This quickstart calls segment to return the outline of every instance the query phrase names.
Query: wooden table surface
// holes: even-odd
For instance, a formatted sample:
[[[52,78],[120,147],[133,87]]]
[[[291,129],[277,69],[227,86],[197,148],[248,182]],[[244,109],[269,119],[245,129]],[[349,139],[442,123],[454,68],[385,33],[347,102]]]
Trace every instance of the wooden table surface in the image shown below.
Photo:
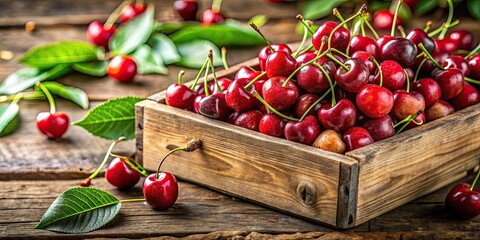
[[[230,197],[208,189],[185,182],[180,182],[180,194],[177,203],[167,211],[154,211],[141,203],[126,203],[112,223],[101,229],[87,234],[67,235],[34,229],[40,218],[56,197],[68,188],[78,186],[79,181],[89,175],[101,161],[110,142],[95,137],[78,127],[71,127],[66,136],[52,142],[36,132],[34,120],[38,112],[48,110],[48,103],[44,101],[22,101],[20,105],[22,122],[20,129],[12,135],[0,139],[0,238],[22,239],[43,238],[138,238],[157,237],[161,239],[185,238],[190,239],[305,239],[351,239],[480,239],[480,217],[467,221],[453,220],[445,211],[443,202],[449,186],[405,205],[352,229],[340,231],[294,217],[251,203]],[[11,50],[16,57],[10,61],[0,60],[0,80],[22,66],[16,61],[21,54],[33,46],[65,39],[86,40],[85,32],[87,24],[95,19],[104,20],[117,5],[119,1],[107,0],[48,0],[43,1],[25,0],[16,1],[0,0],[0,50]],[[108,99],[130,95],[146,97],[163,89],[175,80],[180,68],[171,66],[167,76],[151,75],[138,76],[134,84],[120,84],[108,78],[95,78],[77,74],[71,74],[61,79],[62,83],[82,88],[88,93],[92,107]],[[267,14],[271,20],[262,29],[267,36],[275,42],[293,42],[301,40],[301,36],[293,31],[296,24],[295,16],[298,12],[294,5],[271,4],[258,0],[231,1],[225,0],[222,9],[230,16],[246,21],[256,14]],[[130,191],[122,192],[109,185],[102,177],[94,181],[94,186],[108,191],[120,198],[142,197],[140,184]],[[234,64],[255,57],[259,47],[246,49],[229,49],[228,62]],[[156,5],[156,14],[159,20],[175,20],[172,8],[172,0],[165,1],[157,0]],[[59,110],[69,113],[73,121],[80,119],[88,112],[67,101],[57,100]],[[120,144],[117,148],[123,154],[131,154],[134,150],[134,140]],[[23,29],[26,21],[34,21],[37,27],[33,33],[28,33]],[[461,23],[464,27],[478,26],[478,22],[469,20]],[[185,79],[191,79],[197,72],[191,69],[186,72]],[[209,5],[210,1],[201,1],[201,10]],[[471,174],[462,181],[471,181]]]

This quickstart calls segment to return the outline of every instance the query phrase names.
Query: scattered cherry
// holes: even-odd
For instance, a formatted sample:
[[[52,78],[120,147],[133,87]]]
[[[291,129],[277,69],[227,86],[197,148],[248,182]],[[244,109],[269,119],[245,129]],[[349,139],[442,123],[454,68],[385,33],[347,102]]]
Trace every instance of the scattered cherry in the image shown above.
[[[130,57],[128,56],[118,55],[111,59],[107,66],[106,70],[108,75],[109,76],[119,81],[120,82],[125,83],[132,82],[134,78],[137,73],[137,65],[134,60]]]
[[[198,9],[198,2],[195,0],[176,0],[173,5],[173,7],[178,13],[181,18],[186,21],[192,21],[196,20],[196,17]]]
[[[61,112],[56,112],[56,108],[55,103],[53,97],[45,86],[37,81],[36,86],[39,87],[46,96],[49,102],[50,106],[50,112],[41,112],[37,115],[36,122],[37,129],[46,136],[50,139],[56,139],[61,137],[65,134],[69,127],[70,123],[69,117],[67,113]]]
[[[132,187],[137,184],[141,176],[139,172],[133,169],[126,163],[124,159],[117,157],[112,160],[109,165],[105,173],[105,177],[108,182],[112,185],[120,189],[127,189]]]
[[[120,22],[123,23],[127,22],[133,19],[137,16],[143,13],[144,13],[147,8],[147,5],[139,3],[135,3],[126,6],[123,8],[120,17]]]
[[[89,24],[89,25],[87,29],[87,37],[89,41],[98,46],[101,46],[108,50],[109,41],[113,34],[115,33],[116,29],[114,26],[107,27],[100,22],[98,21],[94,21]]]

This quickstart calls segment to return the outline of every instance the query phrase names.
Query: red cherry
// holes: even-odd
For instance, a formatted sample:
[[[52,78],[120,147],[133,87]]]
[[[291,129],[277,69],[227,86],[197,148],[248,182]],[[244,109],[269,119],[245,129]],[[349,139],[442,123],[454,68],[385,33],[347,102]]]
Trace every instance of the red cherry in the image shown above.
[[[375,73],[376,67],[376,65],[371,60],[372,55],[370,53],[363,51],[357,51],[351,55],[351,58],[357,58],[363,61],[368,68],[368,69],[371,74]]]
[[[448,210],[456,217],[463,219],[469,219],[475,217],[480,214],[480,191],[475,188],[470,191],[470,184],[465,183],[461,183],[454,186],[448,193],[445,200],[445,205]]]
[[[167,105],[191,111],[195,110],[193,109],[194,101],[197,95],[198,94],[186,86],[182,84],[181,84],[176,83],[169,86],[166,91],[166,96],[165,100]]]
[[[322,49],[320,49],[322,42],[322,38],[326,36],[328,38],[333,30],[338,26],[338,23],[331,21],[327,21],[319,26],[315,32],[312,37],[312,43],[316,49],[321,52],[325,51],[328,47],[328,40],[324,45]],[[341,25],[335,32],[332,36],[331,41],[331,47],[335,48],[340,51],[345,52],[349,44],[350,40],[350,32]]]
[[[284,130],[285,126],[288,121],[288,120],[282,118],[275,114],[271,113],[262,116],[259,123],[259,132],[267,135],[282,138],[284,137]]]
[[[147,9],[147,5],[142,4],[138,3],[134,3],[124,7],[122,10],[120,17],[120,22],[123,23],[127,22],[131,20],[137,16],[143,13]]]
[[[143,192],[146,202],[153,208],[159,210],[164,210],[169,208],[174,205],[178,197],[178,183],[175,177],[170,173],[166,172],[162,172],[158,174],[158,178],[156,178],[156,174],[154,173],[145,178],[143,185]]]
[[[137,66],[135,62],[131,57],[118,55],[113,58],[112,58],[108,64],[106,69],[108,76],[109,76],[121,82],[127,83],[128,82],[132,82],[137,72]]]
[[[390,30],[392,27],[394,16],[395,15],[386,9],[380,9],[375,12],[373,16],[373,25],[376,29],[385,30]],[[396,22],[396,26],[402,24],[401,20],[399,16],[397,16]]]
[[[108,182],[114,186],[121,189],[127,189],[132,187],[137,184],[140,178],[140,173],[129,166],[123,159],[119,158],[114,158],[110,163],[106,171],[105,176]]]
[[[229,107],[235,111],[240,112],[251,110],[255,108],[259,105],[259,101],[251,93],[256,90],[256,86],[252,84],[249,88],[245,89],[245,86],[251,81],[245,78],[241,78],[233,81],[228,88],[225,93],[225,97],[226,103]]]
[[[334,130],[337,132],[342,132],[351,127],[355,125],[356,119],[357,118],[356,113],[356,109],[354,105],[350,100],[344,98],[339,101],[333,106],[329,103],[322,105],[318,111],[318,118],[321,124],[325,129],[329,129]]]
[[[276,77],[280,76],[287,77],[295,71],[297,67],[297,63],[295,59],[289,54],[283,51],[279,51],[273,53],[269,55],[266,61],[265,66],[267,73],[268,78]]]
[[[396,38],[389,41],[382,47],[381,52],[381,56],[383,60],[393,60],[399,63],[402,67],[406,68],[411,66],[415,63],[417,52],[417,48],[415,44],[411,40],[403,38]]]
[[[228,118],[232,111],[232,109],[228,107],[228,106],[225,99],[225,95],[220,93],[216,93],[208,96],[203,97],[199,102],[198,106],[199,104],[198,110],[200,114],[207,117],[221,120],[225,120]]]
[[[412,29],[407,35],[405,38],[410,40],[416,44],[417,45],[421,43],[426,48],[429,53],[433,53],[433,52],[435,49],[435,43],[433,39],[429,37],[427,33],[425,33],[425,31],[415,28],[417,29]]]
[[[361,88],[357,94],[356,99],[356,103],[359,110],[367,116],[371,118],[380,118],[386,116],[391,110],[394,104],[394,99],[392,93],[387,89],[383,87],[373,84],[367,84]]]
[[[199,104],[202,99],[207,95],[204,94],[199,94],[194,98],[193,105],[194,112],[199,113]]]
[[[348,129],[344,134],[342,138],[343,142],[347,145],[347,152],[351,151],[370,144],[374,142],[373,138],[369,132],[365,129],[361,127],[355,126],[353,127]]]
[[[480,95],[478,91],[474,87],[467,83],[465,83],[462,90],[459,95],[449,100],[449,101],[453,107],[457,110],[459,110],[475,104],[479,102],[480,102]]]
[[[263,85],[262,91],[263,97],[267,103],[275,109],[280,111],[288,109],[297,101],[299,94],[298,88],[296,86],[292,81],[288,81],[287,85],[284,87],[283,85],[286,79],[285,77],[273,77],[266,81]]]
[[[464,30],[455,30],[450,33],[448,37],[449,41],[453,43],[458,49],[467,50],[472,50],[477,44],[472,33],[468,31]]]
[[[386,43],[388,43],[390,41],[395,39],[396,37],[389,35],[385,35],[381,37],[376,41],[380,49],[382,49]]]
[[[305,91],[311,93],[319,93],[323,92],[330,87],[329,81],[324,73],[317,66],[311,65],[306,65],[300,69],[297,73],[296,77],[298,86]],[[336,69],[335,65],[330,61],[327,65],[322,66],[329,75],[331,79],[333,79]]]
[[[351,92],[358,92],[361,87],[367,84],[370,73],[368,68],[362,60],[353,58],[345,62],[345,64],[349,69],[347,72],[343,67],[339,67],[336,72],[335,79],[340,87],[346,91]]]
[[[422,78],[424,79],[420,79],[415,83],[413,85],[413,90],[419,93],[424,97],[425,103],[425,108],[429,108],[439,101],[441,96],[441,89],[439,84],[434,80],[430,78]]]
[[[246,67],[241,67],[236,73],[234,79],[246,78],[247,79],[252,80],[254,79],[262,73],[262,72]],[[258,79],[260,80],[266,80],[269,78],[265,75],[263,75],[263,76]]]
[[[268,57],[274,52],[278,52],[281,51],[285,52],[290,55],[292,54],[292,51],[288,45],[284,44],[272,44],[271,47],[273,50],[273,52],[271,50],[269,46],[266,46],[259,51],[258,55],[259,65],[261,70],[264,71],[266,70],[266,62]]]
[[[404,90],[396,90],[393,94],[394,99],[394,103],[393,107],[391,111],[392,116],[396,118],[397,120],[401,120],[409,116],[412,116],[416,114],[420,111],[424,112],[425,108],[425,101],[422,95],[418,93],[414,92],[407,92]]]
[[[411,129],[419,126],[419,125],[415,123],[416,122],[418,123],[422,123],[421,125],[425,124],[427,121],[426,117],[425,112],[423,112],[419,114],[414,120],[415,122],[413,122],[413,121],[408,124],[406,128],[407,129]]]
[[[461,56],[453,55],[452,55],[447,58],[444,61],[442,65],[445,69],[453,68],[457,68],[461,70],[464,76],[468,76],[470,74],[470,70],[468,62],[462,57]]]
[[[232,80],[231,80],[227,78],[221,77],[223,78],[218,78],[217,81],[218,85],[219,85],[222,92],[226,91],[230,84],[231,84]],[[218,87],[216,83],[213,81],[211,81],[208,86],[210,91],[210,93],[219,93]]]
[[[362,124],[362,127],[366,129],[371,135],[374,140],[374,141],[378,141],[391,137],[395,135],[395,131],[393,122],[390,116],[386,114],[386,116],[379,118],[374,118],[365,120]]]
[[[37,115],[36,121],[36,125],[39,131],[51,139],[56,139],[62,137],[68,129],[70,124],[69,118],[67,114],[63,112],[57,112],[53,113],[47,112],[42,112]]]
[[[382,70],[382,74],[383,78],[382,86],[392,91],[402,88],[406,81],[406,76],[404,71],[403,70],[402,66],[401,66],[396,62],[391,60],[387,60],[380,63],[380,69]],[[372,83],[379,84],[380,82],[380,76],[379,72],[377,72],[373,79]]]
[[[472,56],[468,59],[468,63],[470,71],[470,72],[468,76],[474,79],[480,79],[480,54],[477,54]]]
[[[195,0],[176,0],[173,5],[173,7],[178,13],[183,20],[188,21],[192,21],[196,20],[196,16],[198,8],[198,2]]]
[[[284,131],[285,136],[287,140],[288,140],[305,144],[312,145],[317,136],[319,135],[321,130],[317,120],[314,116],[308,116],[300,122],[293,121],[289,121],[286,125]]]
[[[464,77],[460,69],[454,68],[450,68],[452,69],[441,70],[437,72],[434,76],[434,78],[438,83],[440,86],[442,92],[441,97],[446,100],[450,99],[460,94],[460,93],[463,89],[464,81]]]
[[[239,114],[235,119],[234,124],[235,125],[252,130],[257,131],[259,131],[259,127],[260,119],[261,119],[263,115],[260,111],[256,110],[252,110],[250,111],[244,112]]]
[[[446,38],[444,39],[438,39],[434,40],[436,48],[437,49],[441,50],[448,53],[451,53],[457,50],[458,49],[457,45],[450,40],[451,39]]]
[[[364,51],[372,55],[375,59],[380,60],[381,58],[381,51],[376,41],[371,38],[359,35],[354,37],[353,37],[350,42],[350,46],[349,53],[352,54],[358,51]]]
[[[222,13],[215,11],[211,9],[205,9],[202,15],[202,19],[201,20],[202,24],[207,25],[217,24],[222,22],[226,19],[225,18]]]
[[[94,21],[89,24],[89,25],[87,29],[87,37],[89,41],[98,46],[101,46],[108,50],[109,39],[110,41],[111,36],[115,33],[116,29],[114,26],[107,28],[101,23],[98,21]]]
[[[456,111],[455,110],[447,101],[441,100],[435,104],[431,107],[425,111],[425,115],[428,122],[444,117]]]
[[[313,51],[307,51],[300,54],[296,57],[296,60],[299,66],[308,62],[316,58],[317,54]]]
[[[297,101],[294,106],[294,114],[297,118],[301,118],[307,110],[313,103],[319,99],[318,95],[308,93],[299,97]],[[308,115],[315,115],[321,105],[321,103],[317,103],[307,114]]]

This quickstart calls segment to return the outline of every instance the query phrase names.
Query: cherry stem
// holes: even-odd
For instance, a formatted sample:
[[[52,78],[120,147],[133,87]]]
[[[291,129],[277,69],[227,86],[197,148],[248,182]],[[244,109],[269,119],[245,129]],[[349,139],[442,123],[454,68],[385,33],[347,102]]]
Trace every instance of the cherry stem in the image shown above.
[[[453,16],[454,8],[452,0],[447,0],[448,8],[449,6],[449,11],[446,23],[446,25],[450,25],[452,21]],[[449,28],[444,28],[440,33],[438,39],[440,39],[440,40],[444,38],[446,33],[448,29]]]
[[[338,18],[338,19],[342,22],[346,21],[345,20],[341,14],[338,10],[337,8],[333,8],[332,12],[334,16]],[[344,28],[348,30],[348,27],[346,23],[344,23],[343,26]]]
[[[307,109],[299,120],[299,121],[303,121],[308,115],[308,114],[314,107],[316,105],[322,101],[332,90],[333,89],[337,86],[337,85],[336,81],[333,85],[333,87],[329,89],[318,99],[312,104]]]
[[[210,94],[208,88],[208,75],[210,67],[206,67],[204,77],[204,86],[205,96],[209,96]],[[208,61],[207,63],[208,65],[209,59],[206,60]]]
[[[53,114],[56,112],[56,107],[54,99],[50,92],[44,85],[37,81],[35,85],[41,89],[47,98],[48,101],[50,106],[50,113]]]
[[[181,70],[178,75],[177,80],[177,82],[180,86],[182,83],[182,78],[185,73],[185,71],[183,70]]]
[[[99,167],[96,170],[96,171],[91,174],[86,180],[95,178],[100,172],[102,170],[106,163],[109,158],[111,152],[117,143],[118,143],[125,140],[126,138],[122,136],[113,142],[111,144],[107,151],[103,160]]]
[[[397,28],[401,34],[401,35],[404,39],[406,37],[406,33],[404,28],[402,27],[404,26],[398,25]]]
[[[404,71],[406,78],[406,92],[409,92],[410,90],[410,81],[408,73],[405,69],[402,70]]]
[[[259,29],[252,21],[250,24],[250,25],[263,39],[267,45],[270,49],[271,54],[272,53],[275,52],[275,51],[271,45],[271,44],[268,40]]]
[[[188,141],[188,143],[184,146],[175,148],[167,153],[162,159],[159,163],[156,173],[155,178],[156,179],[158,180],[159,175],[161,167],[161,166],[166,158],[171,154],[177,151],[183,151],[192,152],[199,148],[202,144],[201,140],[197,139],[192,139]]]
[[[429,33],[428,32],[430,29],[432,25],[432,21],[427,21],[425,26],[423,30],[425,33]]]
[[[392,24],[391,33],[390,35],[393,36],[395,36],[395,29],[397,21],[398,14],[401,4],[402,6],[403,0],[398,0],[398,1],[395,11],[393,20]]]
[[[228,70],[229,68],[227,61],[226,55],[227,53],[227,49],[224,47],[221,48],[221,53],[222,61],[224,69]]]
[[[370,24],[368,20],[364,15],[366,14],[361,14],[363,15],[360,15],[364,21],[364,22],[372,33],[376,39],[379,39],[379,35],[378,34],[371,24]]]
[[[371,56],[370,59],[376,66],[379,72],[379,86],[382,86],[383,84],[383,73],[379,64],[373,56]]]
[[[121,14],[121,13],[124,8],[125,7],[129,5],[134,1],[130,0],[125,0],[113,11],[107,19],[104,25],[104,28],[109,29],[113,26]]]
[[[337,59],[331,54],[326,54],[327,57],[331,59],[331,60],[335,62],[339,65],[346,71],[348,72],[350,69],[350,68],[341,62]]]
[[[281,117],[285,119],[294,121],[298,122],[299,120],[299,119],[287,116],[281,113],[268,104],[258,93],[255,89],[252,93],[252,95],[253,95],[263,104],[272,112]]]
[[[475,54],[480,50],[480,44],[478,44],[472,51],[467,54],[464,58],[466,60]]]
[[[364,29],[364,24],[365,22],[363,18],[361,18],[360,21],[361,21],[360,26],[361,32],[363,37],[364,36],[365,37],[366,36],[365,27]]]
[[[252,85],[259,79],[265,75],[266,74],[267,74],[266,70],[265,72],[263,72],[257,76],[247,84],[244,87],[244,89],[247,89]]]
[[[190,87],[191,90],[193,90],[197,84],[199,80],[201,75],[205,68],[208,63],[209,59],[207,58],[202,66],[199,71],[193,83]]]
[[[220,12],[222,1],[223,0],[213,0],[212,5],[212,11],[217,13]]]
[[[20,98],[19,100],[33,100],[44,99],[45,97],[45,95],[41,92],[35,91],[31,91],[33,92],[22,92],[14,95],[10,95],[6,96],[7,95],[1,96],[0,97],[0,103],[2,103],[8,101],[12,101],[16,98],[18,94]]]
[[[110,153],[110,156],[117,158],[123,159],[128,166],[136,171],[142,175],[142,176],[147,177],[148,175],[148,173],[146,169],[145,169],[138,163],[133,159],[128,157],[119,155],[112,153]]]
[[[473,84],[480,85],[480,80],[476,80],[465,76],[464,79],[465,81]]]
[[[304,32],[302,40],[295,53],[292,54],[292,57],[297,57],[303,47],[305,43],[307,38],[308,38],[308,31],[312,32],[310,31],[312,30],[308,27],[308,23],[306,23],[301,15],[297,15],[297,19],[299,19],[304,25],[303,30]]]
[[[396,124],[395,124],[394,128],[398,126],[400,123],[404,123],[402,127],[394,134],[397,135],[405,129],[412,121],[422,113],[422,111],[421,110],[416,113],[417,114],[407,116],[406,118]]]
[[[459,23],[461,21],[457,20],[449,24],[443,23],[440,27],[428,34],[429,37],[432,37],[438,34],[445,29],[447,29],[453,27]]]
[[[282,87],[286,87],[289,81],[304,67],[313,63],[325,55],[328,52],[324,52],[323,54],[318,55],[313,59],[307,62],[296,68],[294,72],[291,73],[282,85]]]
[[[425,54],[426,57],[431,61],[439,68],[443,70],[444,70],[444,66],[443,68],[431,55],[426,49],[421,42],[420,44],[419,42],[418,46]]]
[[[313,64],[313,65],[319,68],[325,76],[326,77],[329,84],[332,95],[331,101],[331,105],[332,107],[336,105],[336,101],[335,96],[333,83],[329,75],[326,71],[320,64],[316,63]]]
[[[213,64],[213,51],[210,49],[208,56],[209,62],[210,67],[212,71],[214,82],[217,88],[219,93],[223,93],[223,92],[218,82],[218,80],[216,76],[215,68]]]
[[[347,59],[347,60],[350,59],[350,58],[351,57],[346,54],[342,52],[337,49],[333,48],[332,48],[329,50],[337,53],[341,55]]]
[[[10,104],[16,104],[23,98],[24,94],[22,93],[18,93],[16,94],[15,94]],[[8,97],[5,98],[8,100]]]
[[[417,82],[420,71],[425,62],[429,59],[428,58],[424,58],[420,63],[415,73],[415,74],[413,82]]]
[[[479,170],[476,175],[470,187],[469,188],[469,189],[471,192],[474,188],[478,179],[479,179],[480,175],[480,170]]]
[[[133,202],[138,202],[145,201],[145,198],[141,198],[137,199],[128,199],[118,200],[122,203]]]
[[[310,50],[315,47],[312,45],[309,46],[302,50],[299,54],[301,54]]]
[[[332,48],[331,47],[331,41],[333,37],[333,34],[341,27],[348,22],[354,19],[358,16],[363,13],[367,10],[367,6],[364,4],[363,4],[357,13],[344,21],[336,26],[331,32],[328,38],[328,49]]]
[[[305,28],[307,29],[310,34],[314,34],[314,32],[311,28],[311,22],[309,21],[310,22],[305,21],[305,20],[301,14],[298,14],[296,17],[304,27]]]

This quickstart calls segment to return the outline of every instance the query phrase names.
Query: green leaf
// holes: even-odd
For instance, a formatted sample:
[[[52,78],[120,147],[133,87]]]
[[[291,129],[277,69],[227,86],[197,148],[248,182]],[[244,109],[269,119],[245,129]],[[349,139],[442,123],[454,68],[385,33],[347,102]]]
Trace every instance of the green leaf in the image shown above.
[[[135,138],[135,103],[144,100],[144,98],[136,97],[123,97],[125,98],[120,98],[109,100],[101,104],[89,111],[85,117],[79,121],[73,123],[74,125],[82,127],[94,135],[100,137],[112,140],[116,140],[123,135],[126,139],[131,139]]]
[[[89,100],[87,94],[81,89],[75,87],[67,86],[64,85],[57,82],[44,82],[43,85],[53,94],[59,96],[63,98],[71,101],[75,103],[84,109],[88,109],[89,105]]]
[[[334,8],[338,6],[347,1],[348,0],[332,0],[328,1],[324,0],[318,0],[314,1],[303,1],[301,5],[300,6],[301,11],[303,14],[304,18],[309,20],[313,20],[325,17],[331,14],[332,14],[333,7]]]
[[[150,4],[146,11],[138,16],[132,20],[121,26],[112,37],[109,42],[109,48],[116,54],[128,54],[132,53],[135,49],[146,42],[149,38],[152,33],[153,29],[154,6]]]
[[[79,187],[70,189],[59,195],[47,210],[38,224],[35,228],[65,233],[84,233],[96,230],[110,222],[118,213],[121,207],[121,201],[112,195],[99,189],[88,187]]]
[[[153,34],[149,41],[149,45],[152,47],[153,51],[154,51],[160,54],[165,64],[167,65],[180,61],[181,58],[175,45],[166,35],[159,33],[155,33],[157,34]]]
[[[213,51],[213,61],[215,66],[219,66],[222,65],[221,54],[220,50],[211,42],[206,40],[198,40],[187,43],[178,44],[177,47],[179,52],[182,57],[181,61],[175,64],[180,66],[192,68],[200,68],[203,64],[208,55],[209,50],[212,49]]]
[[[0,94],[10,95],[15,94],[28,88],[34,86],[36,82],[39,82],[47,80],[53,80],[65,75],[71,71],[70,64],[60,64],[48,70],[41,70],[33,68],[22,68],[11,74],[0,84]]]
[[[166,35],[171,34],[185,27],[195,25],[199,25],[198,23],[190,22],[173,23],[169,23],[155,22],[154,25],[154,31],[159,33],[168,34]]]
[[[417,4],[415,9],[414,12],[417,15],[422,15],[434,9],[438,4],[439,0],[420,0]]]
[[[108,64],[108,61],[93,61],[95,62],[90,62],[76,63],[72,65],[72,69],[78,72],[92,76],[99,77],[101,77],[106,76],[107,72],[106,73],[106,68]]]
[[[19,117],[18,112],[19,114],[19,106],[16,104],[12,104],[0,106],[0,137],[3,136],[10,134],[15,131],[18,127],[20,123]]]
[[[158,52],[154,52],[151,47],[145,44],[137,49],[131,56],[133,57],[137,65],[138,69],[138,73],[143,74],[168,74],[168,69],[166,68],[162,58]]]
[[[199,25],[185,27],[169,36],[176,45],[183,43],[187,43],[195,40],[202,39],[208,40],[218,46],[235,46],[240,47],[260,45],[265,43],[258,33],[248,26],[232,19],[228,19],[221,24],[211,25],[207,26]]]
[[[88,43],[76,41],[62,41],[56,43],[45,45],[38,47],[33,48],[26,52],[19,60],[19,61],[24,63],[34,68],[44,69],[48,69],[53,67],[59,64],[74,63],[90,61],[97,60],[97,52],[96,48],[92,45]]]
[[[477,0],[467,0],[467,4],[469,13],[475,18],[478,20],[480,20],[480,2]]]

